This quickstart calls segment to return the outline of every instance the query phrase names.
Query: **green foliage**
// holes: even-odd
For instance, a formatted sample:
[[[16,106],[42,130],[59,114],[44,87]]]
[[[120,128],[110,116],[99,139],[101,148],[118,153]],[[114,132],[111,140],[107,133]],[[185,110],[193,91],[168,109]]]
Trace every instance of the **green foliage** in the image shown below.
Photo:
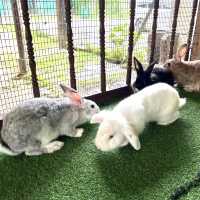
[[[10,24],[1,24],[0,27],[0,32],[4,33],[2,32],[6,33],[10,32],[11,33],[15,33],[15,29],[14,25]]]
[[[129,15],[129,13],[128,2],[124,2],[120,0],[106,0],[105,3],[106,1],[105,10],[106,16],[113,19],[128,19]]]
[[[114,28],[113,27],[109,36],[109,39],[117,46],[119,45],[120,46],[122,45],[126,38],[125,32],[126,34],[127,30],[127,24],[123,24],[116,26]]]
[[[111,32],[108,37],[109,41],[114,44],[114,48],[106,48],[105,51],[105,56],[108,61],[113,62],[118,64],[121,63],[127,63],[127,59],[128,43],[128,24],[121,24],[112,28]],[[146,48],[142,48],[138,49],[134,49],[134,55],[143,62],[144,62],[146,53],[147,52]],[[87,44],[86,47],[87,50],[94,53],[95,54],[99,54],[100,52],[100,48],[96,46],[91,44]],[[137,39],[142,39],[142,36],[135,32],[134,35]]]
[[[109,38],[114,45],[115,45],[114,50],[108,50],[107,52],[107,56],[119,60],[123,61],[127,61],[127,50],[128,48],[127,43],[129,30],[127,29],[129,28],[128,24],[121,24],[112,28]],[[137,57],[142,59],[140,60],[143,61],[145,57],[146,50],[143,48],[138,51],[135,52],[135,55],[139,56]],[[134,38],[141,39],[142,39],[142,36],[138,34],[140,33],[134,32]]]
[[[117,71],[115,71],[109,74],[107,74],[106,78],[108,85],[111,84],[112,84],[116,82],[121,80],[125,80],[126,75],[126,71],[125,69],[124,73],[120,73]],[[90,79],[92,78],[85,80],[79,80],[79,83],[80,87],[85,87],[94,88],[92,87],[100,85],[100,76],[99,74],[99,79],[93,79],[95,78]]]
[[[58,82],[67,82],[68,78],[67,74],[69,73],[69,65],[66,51],[61,53],[57,53],[49,55],[50,56],[40,57],[37,61],[37,68],[39,75],[39,83],[40,87],[45,87],[49,89],[55,96],[57,93],[57,88],[55,88],[55,84],[56,86]],[[88,62],[92,62],[90,63],[94,64],[98,62],[98,58],[96,55],[86,52],[80,51],[76,51],[74,55],[75,57],[75,70],[76,72],[80,72],[84,68],[87,63]]]
[[[112,60],[116,62],[114,63],[118,63],[118,64],[124,61],[124,59],[127,53],[125,50],[126,49],[120,48],[119,47],[114,49],[108,48],[107,48],[105,52],[106,56],[107,59],[112,61]]]
[[[127,40],[129,32],[129,25],[127,24],[122,24],[118,25],[112,28],[111,32],[109,36],[109,38],[111,41],[112,42],[117,46],[119,46],[123,45],[123,43]],[[142,39],[142,38],[141,34],[140,34],[136,32],[134,32],[134,38],[141,39]]]
[[[138,57],[136,58],[140,60],[140,62],[144,63],[145,61],[147,50],[147,49],[143,47],[144,48],[139,49],[135,49],[134,52],[133,51],[135,57]]]

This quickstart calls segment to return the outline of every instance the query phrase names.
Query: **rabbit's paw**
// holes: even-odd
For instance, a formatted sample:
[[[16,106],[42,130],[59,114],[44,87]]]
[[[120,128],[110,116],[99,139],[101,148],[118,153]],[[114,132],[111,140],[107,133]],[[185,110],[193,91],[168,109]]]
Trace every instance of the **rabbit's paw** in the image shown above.
[[[75,137],[81,137],[83,135],[84,129],[82,128],[77,128],[76,131]]]
[[[64,143],[59,141],[55,141],[53,142],[52,142],[46,145],[45,148],[45,153],[49,153],[49,154],[59,150],[64,146]]]

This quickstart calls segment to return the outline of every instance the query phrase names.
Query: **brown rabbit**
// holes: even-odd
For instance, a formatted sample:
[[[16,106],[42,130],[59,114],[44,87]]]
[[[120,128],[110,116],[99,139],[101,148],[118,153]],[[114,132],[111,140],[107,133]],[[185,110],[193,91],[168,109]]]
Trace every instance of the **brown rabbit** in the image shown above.
[[[182,85],[185,90],[190,92],[195,91],[200,92],[200,60],[190,61],[184,61],[184,59],[187,49],[187,45],[185,44],[183,44],[178,50],[176,54],[173,59],[168,60],[164,65],[164,67],[165,67],[171,71],[178,85]]]

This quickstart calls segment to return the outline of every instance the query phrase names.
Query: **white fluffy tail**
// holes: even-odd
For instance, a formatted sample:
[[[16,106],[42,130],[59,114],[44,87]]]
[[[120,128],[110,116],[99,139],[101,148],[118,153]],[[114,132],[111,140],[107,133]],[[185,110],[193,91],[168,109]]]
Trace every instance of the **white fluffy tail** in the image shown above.
[[[179,108],[182,108],[186,103],[186,98],[180,98],[179,103]]]
[[[0,145],[0,155],[2,153],[3,154],[10,155],[11,156],[15,156],[19,154],[17,153],[15,153],[10,150],[1,144]]]

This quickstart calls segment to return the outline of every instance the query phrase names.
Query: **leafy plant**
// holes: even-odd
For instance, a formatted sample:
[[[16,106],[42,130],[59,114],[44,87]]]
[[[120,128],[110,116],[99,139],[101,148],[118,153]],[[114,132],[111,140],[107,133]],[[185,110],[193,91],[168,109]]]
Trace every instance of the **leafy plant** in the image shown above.
[[[111,32],[109,36],[109,38],[111,41],[112,42],[117,46],[119,46],[123,45],[124,42],[128,39],[129,29],[129,25],[127,24],[122,24],[118,25],[112,28]],[[134,32],[134,38],[142,39],[142,36],[136,32]]]

